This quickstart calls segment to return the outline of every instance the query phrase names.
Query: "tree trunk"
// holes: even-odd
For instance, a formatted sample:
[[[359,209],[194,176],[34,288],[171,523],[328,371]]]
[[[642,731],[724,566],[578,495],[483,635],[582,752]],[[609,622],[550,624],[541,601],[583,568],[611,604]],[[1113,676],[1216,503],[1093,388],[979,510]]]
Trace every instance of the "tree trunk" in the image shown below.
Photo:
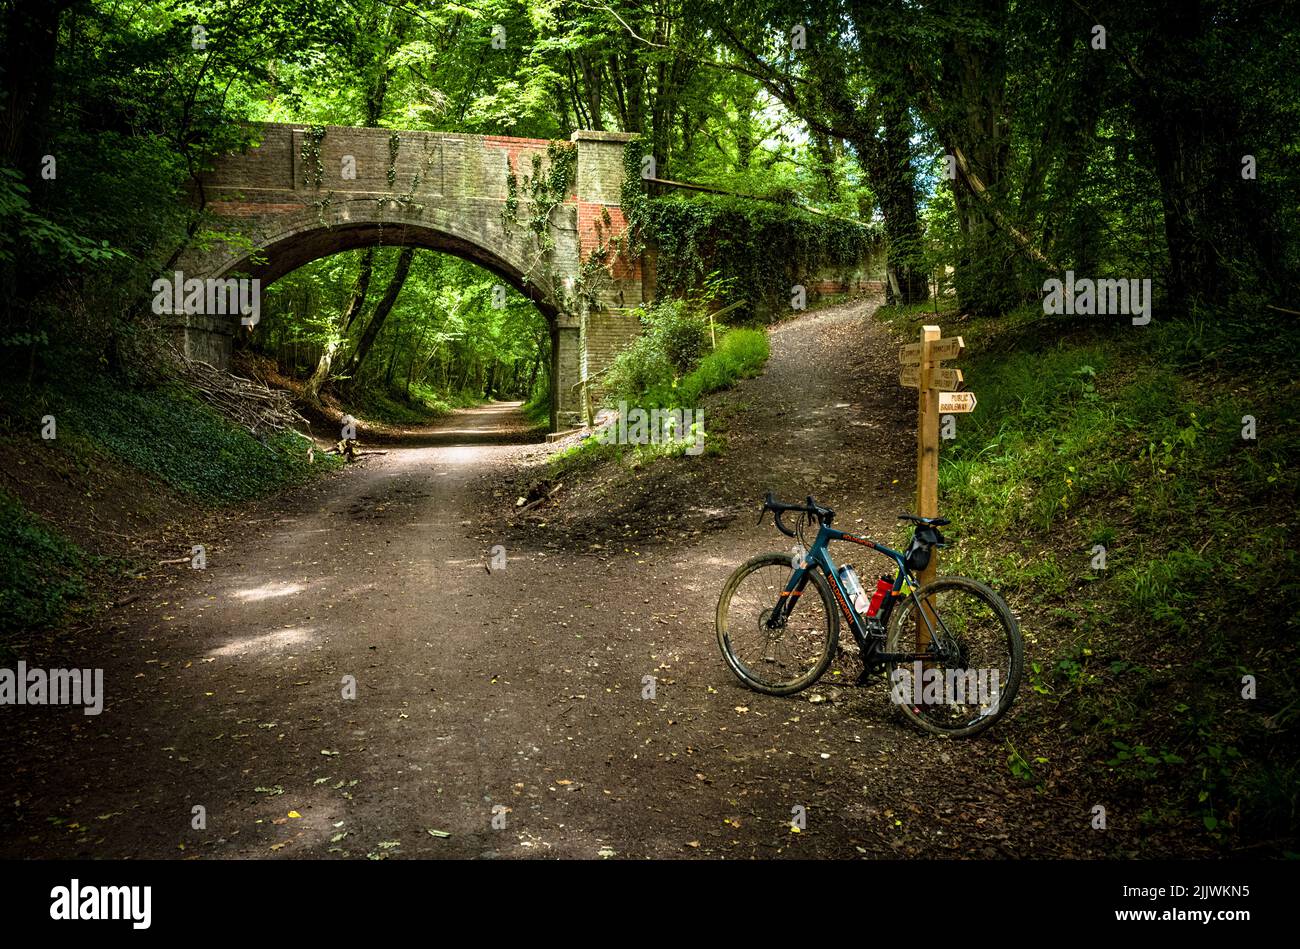
[[[411,354],[407,367],[405,389],[405,397],[409,403],[410,398],[410,392],[414,367],[419,351],[419,343],[411,348]]]
[[[10,4],[5,29],[4,103],[2,137],[3,157],[21,173],[32,194],[32,204],[40,205],[41,158],[47,143],[48,122],[53,95],[60,19],[64,11],[75,5],[75,0],[18,0]]]
[[[1215,40],[1217,14],[1202,3],[1167,3],[1158,8],[1159,26],[1148,30],[1139,61],[1160,63],[1160,73],[1137,76],[1135,102],[1137,125],[1155,159],[1155,172],[1159,181],[1169,262],[1168,293],[1172,306],[1184,314],[1202,301],[1221,305],[1259,276],[1267,279],[1270,262],[1271,214],[1252,202],[1261,194],[1258,183],[1243,187],[1241,158],[1255,149],[1243,125],[1249,109],[1231,83],[1218,81],[1204,58]]]
[[[357,375],[395,303],[400,293],[409,272],[415,248],[408,246],[402,248],[392,277],[385,292],[363,332],[356,349],[349,360],[346,375],[350,376],[355,385]]]
[[[316,368],[305,386],[304,396],[313,403],[319,403],[319,394],[328,378],[333,361],[346,337],[352,325],[363,308],[373,268],[374,248],[367,248],[362,259],[355,287],[346,309],[341,319],[341,331],[336,339],[329,340],[324,344]]]
[[[871,137],[861,136],[854,143],[877,198],[884,223],[890,291],[899,303],[908,304],[925,301],[929,295],[929,282],[922,256],[923,250],[922,232],[918,214],[915,181],[910,154],[911,121],[902,100],[890,97],[884,100],[882,132]]]
[[[406,342],[410,338],[410,334],[398,338],[394,338],[385,373],[385,388],[391,388],[394,369],[399,357],[405,348]]]
[[[542,359],[542,354],[540,346],[532,363],[528,378],[526,389],[524,395],[526,399],[530,399],[535,387],[538,372]]]
[[[812,131],[810,135],[810,142],[817,164],[816,172],[818,179],[819,198],[829,201],[837,201],[840,196],[840,185],[836,171],[836,162],[838,141],[823,133]]]
[[[69,0],[19,0],[7,4],[3,50],[3,110],[0,114],[0,157],[17,169],[29,190],[32,207],[41,208],[49,182],[41,180],[42,159],[47,150],[58,52],[59,23],[63,12],[75,4]],[[11,265],[3,267],[4,326],[16,329],[21,325],[32,328],[35,318],[28,304],[42,292],[35,274],[30,268]],[[33,344],[29,348],[28,380],[34,375],[37,346]]]
[[[957,30],[943,47],[938,112],[932,116],[941,141],[950,154],[962,154],[962,187],[956,187],[954,197],[961,242],[955,263],[954,283],[962,305],[982,314],[998,314],[1018,303],[1021,260],[1005,227],[1017,215],[1007,205],[1006,183],[1011,141],[1006,102],[1006,43],[997,29],[1007,20],[1006,0],[978,0],[973,12],[992,33],[972,36]]]

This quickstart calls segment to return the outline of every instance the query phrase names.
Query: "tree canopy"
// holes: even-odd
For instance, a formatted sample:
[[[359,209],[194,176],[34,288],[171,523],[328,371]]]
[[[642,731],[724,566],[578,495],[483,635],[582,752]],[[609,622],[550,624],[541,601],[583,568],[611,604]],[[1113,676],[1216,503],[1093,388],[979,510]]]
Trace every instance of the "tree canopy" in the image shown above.
[[[281,121],[565,139],[576,128],[636,132],[658,180],[694,183],[733,193],[736,214],[724,216],[715,197],[653,185],[637,223],[647,240],[694,249],[699,231],[763,229],[745,201],[813,209],[884,233],[890,293],[906,303],[953,290],[961,306],[988,316],[1041,296],[1045,280],[1065,274],[1153,279],[1159,304],[1178,317],[1218,307],[1297,309],[1298,211],[1296,34],[1286,4],[1240,4],[1211,0],[1084,4],[1066,0],[752,0],[717,3],[694,0],[485,0],[431,4],[409,0],[177,0],[132,4],[100,0],[14,0],[6,5],[0,264],[6,286],[4,351],[25,373],[36,374],[49,347],[74,346],[123,367],[139,347],[146,287],[188,243],[212,238],[188,194],[215,156],[248,141],[250,121]],[[533,396],[544,389],[549,341],[543,320],[512,290],[502,307],[489,274],[429,252],[372,247],[302,268],[269,295],[273,315],[252,345],[319,389],[341,383],[453,394],[455,386]],[[755,267],[731,269],[740,294],[767,278]],[[673,273],[666,287],[688,293],[706,276]]]

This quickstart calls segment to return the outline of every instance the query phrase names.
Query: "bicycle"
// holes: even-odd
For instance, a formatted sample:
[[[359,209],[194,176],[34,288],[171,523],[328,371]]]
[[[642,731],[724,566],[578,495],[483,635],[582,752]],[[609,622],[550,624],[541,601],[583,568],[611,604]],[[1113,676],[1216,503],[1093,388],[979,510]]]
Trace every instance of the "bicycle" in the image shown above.
[[[910,720],[929,732],[950,737],[965,737],[984,731],[1005,715],[1015,698],[1023,672],[1023,643],[1016,619],[1003,599],[984,583],[958,575],[937,578],[919,590],[915,575],[929,564],[933,549],[947,545],[940,528],[950,523],[949,519],[899,515],[914,525],[911,541],[904,552],[832,527],[835,510],[818,505],[810,495],[803,505],[781,503],[768,491],[759,514],[759,525],[771,510],[776,528],[802,545],[792,554],[773,552],[755,556],[734,571],[721,592],[716,615],[717,640],[728,665],[739,679],[755,691],[778,696],[793,695],[817,682],[832,662],[838,646],[840,613],[846,618],[862,656],[863,670],[856,685],[867,685],[888,670],[892,698]],[[827,549],[834,540],[861,545],[895,562],[894,576],[882,576],[869,600],[851,566],[836,567]],[[787,526],[782,516],[793,511],[801,514],[794,530]],[[812,544],[807,544],[803,532],[815,522],[819,528]],[[752,653],[743,644],[756,638],[760,647]],[[818,597],[804,597],[810,582]]]

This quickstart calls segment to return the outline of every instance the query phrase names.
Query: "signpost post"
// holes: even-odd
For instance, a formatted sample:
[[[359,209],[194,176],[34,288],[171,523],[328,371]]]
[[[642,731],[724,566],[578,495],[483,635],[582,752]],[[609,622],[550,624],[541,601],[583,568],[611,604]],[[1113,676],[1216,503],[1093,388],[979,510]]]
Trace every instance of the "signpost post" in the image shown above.
[[[902,345],[900,349],[900,385],[918,389],[916,513],[924,518],[939,516],[938,498],[939,419],[941,414],[971,412],[977,404],[974,393],[951,391],[962,385],[963,377],[959,370],[940,367],[939,362],[959,357],[964,349],[962,337],[942,338],[941,329],[933,325],[922,327],[920,343]],[[937,551],[932,551],[929,563],[917,576],[922,587],[931,582],[937,573]],[[929,636],[923,623],[918,622],[917,639],[918,650],[924,649]]]

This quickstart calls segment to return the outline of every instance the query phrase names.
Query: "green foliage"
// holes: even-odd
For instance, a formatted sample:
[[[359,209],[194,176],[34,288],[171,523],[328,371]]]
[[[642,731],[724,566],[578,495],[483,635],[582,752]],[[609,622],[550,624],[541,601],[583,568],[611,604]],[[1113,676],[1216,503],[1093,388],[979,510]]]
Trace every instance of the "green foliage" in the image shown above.
[[[1157,782],[1165,797],[1147,820],[1160,826],[1191,822],[1214,843],[1230,845],[1252,835],[1285,838],[1296,833],[1294,793],[1274,787],[1261,797],[1261,772],[1280,777],[1294,773],[1295,716],[1286,710],[1300,707],[1300,599],[1300,557],[1290,536],[1300,474],[1286,461],[1300,455],[1300,405],[1284,361],[1297,342],[1293,323],[1257,317],[1248,325],[1224,312],[1193,327],[1175,324],[1125,332],[1082,324],[1045,333],[1041,308],[1027,308],[993,319],[961,322],[968,349],[962,368],[980,398],[976,412],[957,417],[957,439],[943,444],[939,489],[955,546],[943,555],[942,570],[989,578],[1010,599],[1042,660],[1030,663],[1031,687],[1077,729],[1089,753],[1134,793]],[[881,311],[912,339],[918,322],[952,324],[926,307]],[[1271,684],[1244,711],[1239,682],[1247,673]],[[1244,415],[1257,416],[1258,439],[1242,438]],[[1097,543],[1107,548],[1105,570],[1092,566]]]
[[[550,408],[549,393],[544,390],[540,389],[524,404],[522,410],[527,419],[536,427],[541,428],[550,424]]]
[[[1009,740],[1004,744],[1008,751],[1006,760],[1009,772],[1017,779],[1031,784],[1037,784],[1041,789],[1041,782],[1038,776],[1030,764]]]
[[[668,298],[638,312],[643,330],[635,341],[615,358],[602,386],[609,399],[634,398],[654,386],[671,380],[691,366],[708,343],[708,326],[704,319],[683,301]]]
[[[6,492],[0,491],[0,636],[6,639],[16,632],[30,631],[51,625],[61,617],[68,606],[84,593],[86,576],[91,566],[89,558],[84,552],[49,529]]]
[[[429,251],[417,251],[400,294],[355,380],[338,375],[374,312],[368,304],[345,335],[338,324],[349,303],[366,251],[349,251],[306,264],[268,289],[262,320],[252,338],[254,348],[275,359],[283,371],[300,376],[310,375],[324,346],[338,345],[334,378],[346,384],[349,405],[363,416],[398,424],[422,424],[458,406],[476,403],[487,397],[528,399],[547,394],[549,367],[549,328],[545,317],[519,291],[505,286],[500,278],[468,262]],[[380,295],[372,289],[388,285],[398,250],[384,247],[374,253],[371,300]]]
[[[681,408],[697,408],[705,395],[728,388],[741,379],[760,374],[771,352],[767,335],[764,330],[738,327],[729,329],[721,336],[717,350],[705,356],[692,371],[674,383],[660,383],[649,388],[637,402],[644,407]]]
[[[879,229],[848,220],[816,215],[788,206],[737,197],[715,195],[656,198],[632,195],[632,204],[624,208],[639,240],[651,243],[657,250],[658,293],[682,295],[700,290],[712,271],[729,283],[748,304],[751,313],[762,308],[788,308],[793,286],[809,284],[820,273],[835,269],[856,270],[880,244]]]
[[[314,465],[307,461],[308,440],[288,432],[259,439],[225,420],[189,395],[185,389],[171,384],[157,388],[128,389],[102,377],[92,377],[53,395],[51,409],[60,418],[59,439],[81,440],[198,500],[209,504],[227,504],[251,499],[301,482],[338,464],[332,456],[318,455]]]
[[[606,404],[624,401],[645,407],[695,408],[703,396],[760,372],[770,353],[766,332],[756,329],[715,327],[711,330],[707,315],[701,312],[699,302],[669,297],[639,311],[643,329],[635,341],[615,358],[602,386]],[[718,337],[717,350],[711,350],[711,337]]]
[[[349,403],[354,413],[363,418],[394,425],[423,425],[449,414],[454,410],[480,404],[482,399],[480,394],[470,391],[451,394],[443,393],[424,383],[414,383],[408,395],[379,387],[373,387],[357,390],[353,393]]]
[[[61,225],[34,211],[31,205],[29,188],[22,182],[20,174],[15,169],[0,167],[0,263],[13,263],[18,247],[64,264],[93,265],[123,256],[123,251],[110,247],[107,240],[96,241]]]

